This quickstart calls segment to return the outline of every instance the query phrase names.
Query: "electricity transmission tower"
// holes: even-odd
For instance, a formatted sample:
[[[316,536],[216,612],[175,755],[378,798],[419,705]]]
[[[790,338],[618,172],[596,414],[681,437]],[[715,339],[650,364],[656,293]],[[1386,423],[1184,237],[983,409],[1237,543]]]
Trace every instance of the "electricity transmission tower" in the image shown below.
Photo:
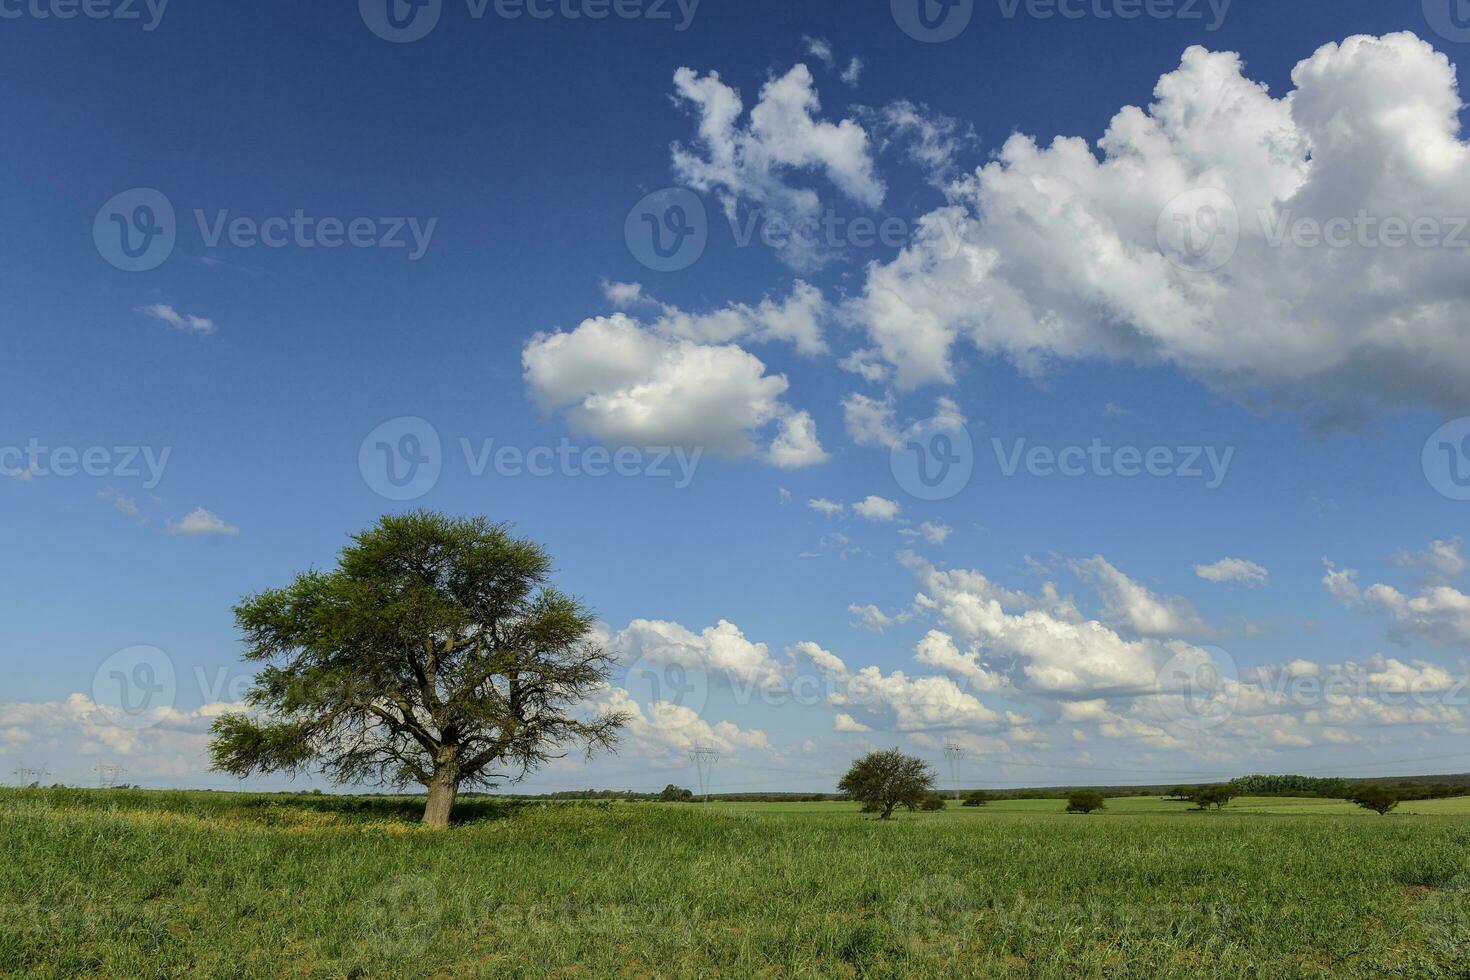
[[[712,747],[704,745],[696,745],[690,752],[690,756],[695,765],[697,770],[701,796],[708,802],[708,787],[714,765],[718,760],[718,751]]]
[[[99,788],[108,789],[116,787],[128,771],[123,766],[98,763],[96,767]]]
[[[39,768],[26,768],[23,763],[14,770],[18,783],[21,787],[39,786],[49,775],[49,770],[43,766]]]
[[[965,753],[964,747],[952,741],[945,744],[944,753],[949,765],[952,788],[955,800],[959,800],[959,790],[957,778],[957,768]]]

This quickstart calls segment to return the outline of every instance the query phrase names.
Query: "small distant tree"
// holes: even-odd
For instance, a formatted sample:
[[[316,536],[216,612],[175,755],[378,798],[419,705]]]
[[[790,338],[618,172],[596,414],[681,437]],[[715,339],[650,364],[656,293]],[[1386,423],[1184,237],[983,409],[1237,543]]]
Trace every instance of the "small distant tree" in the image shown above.
[[[1168,798],[1175,801],[1191,801],[1196,791],[1196,787],[1184,785],[1180,785],[1174,787],[1168,794]]]
[[[1359,790],[1354,794],[1352,801],[1361,807],[1371,810],[1381,815],[1385,815],[1396,807],[1400,800],[1398,793],[1388,787],[1373,785]]]
[[[924,798],[920,806],[921,810],[927,812],[946,810],[947,802],[936,793],[928,795]]]
[[[1089,790],[1073,791],[1069,796],[1066,812],[1086,814],[1105,808],[1105,799],[1100,792]]]
[[[879,819],[888,820],[897,806],[902,805],[913,811],[933,792],[935,774],[931,767],[921,759],[904,754],[894,749],[873,752],[854,762],[838,785],[839,791],[847,797],[861,803],[863,812],[879,813]]]
[[[550,587],[551,559],[544,549],[483,518],[456,518],[422,511],[382,517],[374,527],[355,535],[332,570],[301,573],[290,585],[246,598],[234,610],[246,644],[245,658],[264,665],[245,699],[252,711],[218,716],[212,727],[213,768],[243,777],[254,773],[299,772],[315,767],[339,783],[420,784],[429,791],[423,821],[430,826],[447,827],[460,788],[517,780],[572,747],[611,748],[627,715],[587,704],[607,683],[613,662],[596,643],[595,617],[581,602]]]
[[[1219,810],[1229,803],[1236,795],[1235,789],[1228,784],[1219,784],[1196,788],[1190,799],[1201,810],[1206,810],[1212,807]]]
[[[688,802],[693,800],[694,796],[691,790],[673,785],[668,783],[658,798],[663,802]]]
[[[990,794],[982,790],[974,790],[965,795],[962,805],[966,807],[978,807],[987,805],[991,800]]]

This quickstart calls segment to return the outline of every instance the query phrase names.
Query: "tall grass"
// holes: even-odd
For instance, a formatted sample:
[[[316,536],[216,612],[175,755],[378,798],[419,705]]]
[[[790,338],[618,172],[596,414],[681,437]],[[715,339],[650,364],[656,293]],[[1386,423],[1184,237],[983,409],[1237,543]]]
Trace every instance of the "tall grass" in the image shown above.
[[[518,804],[471,800],[465,823],[445,833],[419,829],[415,800],[117,791],[0,791],[0,971],[40,976],[846,976],[1470,976],[1470,823],[1462,817],[1111,812],[1076,818],[1040,811],[915,815],[884,824],[820,804],[808,812],[649,804]]]

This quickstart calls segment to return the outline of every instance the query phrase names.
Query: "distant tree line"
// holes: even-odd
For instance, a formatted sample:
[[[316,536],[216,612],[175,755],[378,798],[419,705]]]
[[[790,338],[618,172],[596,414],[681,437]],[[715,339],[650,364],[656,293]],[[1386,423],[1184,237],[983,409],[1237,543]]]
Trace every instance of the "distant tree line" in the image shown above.
[[[1352,779],[1271,774],[1243,776],[1225,783],[1186,785],[1035,787],[1030,788],[960,790],[962,806],[973,807],[994,801],[1051,799],[1068,800],[1076,791],[1094,791],[1108,798],[1145,797],[1165,797],[1199,804],[1201,795],[1208,797],[1206,806],[1217,810],[1236,796],[1268,796],[1317,797],[1355,801],[1368,787],[1383,786],[1392,790],[1399,801],[1433,799],[1470,795],[1470,775]],[[590,789],[558,791],[540,794],[492,794],[498,798],[523,800],[658,801],[670,799],[668,786],[662,792],[625,789]],[[850,799],[845,793],[773,792],[710,793],[708,799],[721,802],[826,802]],[[691,794],[677,799],[693,799],[694,793],[676,786],[672,788]]]

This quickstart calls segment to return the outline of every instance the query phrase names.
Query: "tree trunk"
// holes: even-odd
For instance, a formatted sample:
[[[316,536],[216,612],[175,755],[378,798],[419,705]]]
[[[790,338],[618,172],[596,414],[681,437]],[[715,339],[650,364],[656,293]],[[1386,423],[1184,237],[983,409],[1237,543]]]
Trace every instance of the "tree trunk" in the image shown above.
[[[880,818],[882,820],[887,820],[891,819],[896,803],[885,803]]]
[[[440,828],[448,828],[459,788],[458,767],[442,767],[436,771],[428,787],[428,798],[422,821],[425,825]]]

